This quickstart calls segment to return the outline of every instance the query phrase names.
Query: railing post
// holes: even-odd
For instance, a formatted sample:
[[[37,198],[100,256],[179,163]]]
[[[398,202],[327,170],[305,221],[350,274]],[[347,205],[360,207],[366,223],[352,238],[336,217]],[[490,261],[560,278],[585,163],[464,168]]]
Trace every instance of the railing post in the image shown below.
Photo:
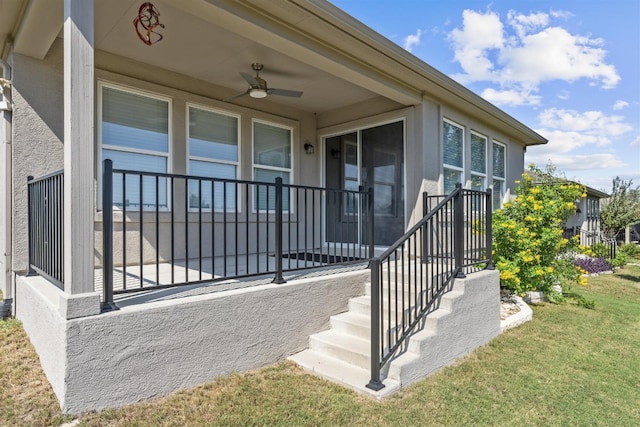
[[[462,190],[462,184],[457,182],[455,188],[456,193],[454,200],[454,249],[455,267],[457,272],[455,278],[462,278],[466,277],[463,270],[464,242],[464,200]]]
[[[276,270],[275,277],[272,283],[281,284],[286,282],[283,277],[283,247],[282,249],[283,239],[283,182],[281,177],[277,177],[275,181],[275,188],[276,192],[275,197],[275,266]]]
[[[103,285],[104,301],[102,305],[102,313],[119,309],[114,302],[113,298],[113,169],[112,160],[106,158],[103,163],[103,190],[102,194],[103,222]],[[123,217],[123,221],[127,220]]]
[[[422,235],[421,261],[425,265],[427,262],[428,243],[429,235],[428,237],[426,223]],[[423,218],[429,213],[428,198],[428,192],[424,191],[423,194]]]
[[[486,246],[486,257],[487,261],[486,270],[494,270],[495,267],[492,261],[492,199],[492,189],[488,188],[486,191],[485,214],[486,220],[485,228]]]
[[[429,213],[428,198],[428,192],[424,191],[423,194],[423,217],[427,215]]]
[[[34,239],[33,232],[34,234],[33,213],[33,208],[32,204],[33,202],[32,185],[29,184],[35,179],[30,174],[27,178],[27,204],[28,226],[28,270],[27,275],[32,275],[35,273],[32,267],[33,263]]]
[[[371,378],[366,387],[375,391],[378,391],[385,387],[380,378],[380,364],[379,360],[380,352],[380,291],[381,287],[379,281],[380,261],[376,258],[370,258],[371,284],[371,349],[370,354]]]
[[[374,196],[373,187],[369,187],[368,191],[368,204],[367,209],[369,244],[369,259],[374,258],[375,254],[374,228]]]

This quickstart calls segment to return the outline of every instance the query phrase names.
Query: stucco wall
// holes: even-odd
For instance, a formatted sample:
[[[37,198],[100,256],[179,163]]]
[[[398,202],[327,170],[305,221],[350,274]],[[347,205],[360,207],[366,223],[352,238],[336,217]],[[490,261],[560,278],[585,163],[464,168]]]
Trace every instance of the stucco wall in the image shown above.
[[[67,339],[66,332],[67,322],[59,315],[58,305],[62,291],[43,278],[36,276],[29,277],[19,276],[16,279],[15,315],[21,322],[39,356],[41,365],[57,397],[64,396],[66,388],[65,382],[66,350]]]
[[[38,177],[63,168],[63,58],[63,42],[58,38],[43,61],[16,54],[13,57],[13,170],[14,199],[13,210],[13,271],[26,272],[28,262],[27,229],[27,176]]]
[[[441,297],[440,305],[444,310],[437,316],[427,317],[424,328],[409,338],[408,351],[390,362],[389,377],[400,381],[403,387],[422,379],[439,369],[452,363],[480,346],[485,345],[500,333],[500,297],[499,272],[485,270],[468,275],[465,279],[456,279],[451,292],[446,293]]]
[[[364,282],[369,278],[368,269],[339,275],[295,281],[280,285],[271,284],[218,293],[124,307],[119,311],[67,321],[63,321],[49,302],[37,290],[36,278],[21,278],[18,315],[37,350],[44,368],[64,411],[73,413],[119,406],[201,384],[228,373],[252,369],[281,360],[307,347],[309,335],[327,328],[330,316],[347,310],[348,298],[364,294]]]

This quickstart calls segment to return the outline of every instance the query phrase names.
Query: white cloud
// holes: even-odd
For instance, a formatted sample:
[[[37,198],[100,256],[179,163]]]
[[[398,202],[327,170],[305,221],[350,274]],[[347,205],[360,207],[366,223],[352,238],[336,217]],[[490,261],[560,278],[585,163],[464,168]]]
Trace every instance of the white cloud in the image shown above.
[[[625,101],[621,100],[617,100],[613,106],[614,111],[615,110],[621,110],[629,106],[629,103]]]
[[[640,148],[640,135],[639,135],[630,143],[630,147],[635,148]]]
[[[624,122],[624,117],[615,115],[608,116],[599,111],[588,111],[581,113],[574,110],[568,110],[552,108],[542,111],[538,118],[542,126],[563,131],[571,131],[580,132],[584,134],[605,137],[614,136],[618,136],[633,130],[632,126]]]
[[[562,90],[558,93],[557,97],[562,100],[567,100],[570,98],[570,94],[569,92],[565,90]]]
[[[568,11],[560,10],[552,10],[551,9],[550,14],[553,18],[566,19],[570,18],[570,17],[574,16],[574,14]]]
[[[541,97],[533,94],[529,91],[503,90],[496,90],[492,88],[486,88],[481,94],[482,97],[491,102],[499,106],[509,105],[507,106],[534,105],[540,105]]]
[[[549,140],[547,145],[532,148],[527,152],[527,162],[532,161],[537,164],[546,164],[549,160],[561,170],[566,171],[577,171],[619,169],[629,166],[629,160],[613,153],[614,145],[612,139],[633,130],[632,126],[625,122],[623,116],[607,115],[599,111],[592,111],[580,112],[573,110],[551,108],[541,112],[538,117],[539,123],[543,127],[535,130]]]
[[[421,29],[418,29],[415,34],[409,35],[405,37],[403,44],[404,49],[410,52],[412,52],[413,47],[419,44],[423,33]]]
[[[528,35],[520,39],[518,44],[505,47],[500,53],[500,62],[504,65],[501,70],[500,75],[503,80],[508,82],[533,85],[537,86],[540,82],[555,80],[564,80],[570,82],[583,78],[591,79],[594,84],[597,80],[603,88],[614,88],[620,79],[614,66],[604,63],[605,51],[600,48],[602,40],[579,36],[574,36],[564,29],[557,27],[549,27],[537,33]]]
[[[551,161],[559,170],[566,171],[602,170],[614,168],[620,168],[626,166],[626,163],[613,154],[606,153],[583,155],[556,155],[550,156],[546,154],[533,154],[527,153],[527,163],[532,162],[538,165],[543,165]]]
[[[534,13],[527,15],[519,14],[512,10],[510,10],[507,15],[507,21],[510,26],[514,28],[518,36],[522,37],[538,28],[547,26],[549,22],[549,16],[545,13]]]
[[[581,79],[588,79],[590,84],[607,89],[615,87],[621,79],[615,67],[606,61],[606,53],[602,39],[572,34],[563,28],[549,24],[552,19],[566,18],[572,15],[564,11],[553,11],[549,13],[531,13],[527,15],[509,11],[504,24],[497,13],[490,11],[484,13],[471,10],[464,10],[462,27],[453,29],[449,34],[449,39],[452,43],[455,58],[464,72],[451,76],[463,84],[483,81],[500,85],[500,90],[490,94],[495,96],[499,93],[513,101],[515,94],[536,92],[541,83],[556,80],[571,82]],[[508,104],[511,105],[531,105],[531,98],[521,97],[522,104]]]
[[[611,140],[605,136],[597,135],[590,135],[579,132],[571,131],[554,130],[544,129],[536,129],[537,132],[549,140],[547,144],[535,149],[544,151],[546,155],[555,154],[565,154],[570,153],[576,149],[587,146],[595,146],[602,147],[611,145]]]
[[[502,49],[504,44],[503,31],[503,25],[497,13],[489,12],[485,14],[466,9],[463,13],[463,28],[451,30],[448,38],[453,42],[455,53],[455,58],[460,64],[466,73],[458,76],[461,80],[473,81],[482,80],[494,80],[493,64],[488,55],[489,49]]]

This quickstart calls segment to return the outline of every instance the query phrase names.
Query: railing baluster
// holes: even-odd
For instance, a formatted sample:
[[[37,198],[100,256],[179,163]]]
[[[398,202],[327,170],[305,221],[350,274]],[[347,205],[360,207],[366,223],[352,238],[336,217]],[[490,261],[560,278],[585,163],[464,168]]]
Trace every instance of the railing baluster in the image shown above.
[[[113,275],[113,172],[112,161],[106,158],[103,163],[103,186],[102,197],[103,219],[103,290],[104,300],[102,306],[102,312],[118,310],[117,306],[114,302]]]
[[[224,276],[227,277],[227,216],[227,184],[225,181],[223,184],[223,268]]]
[[[185,259],[185,268],[184,266],[185,274],[185,282],[189,282],[189,211],[190,205],[189,201],[190,195],[189,182],[189,178],[186,178],[184,185],[185,190],[184,201],[184,235],[185,243],[184,247]]]
[[[143,267],[144,265],[143,232],[143,224],[144,220],[143,216],[144,210],[144,205],[143,194],[144,196],[143,181],[144,175],[140,174],[139,179],[139,239],[139,287],[143,289],[144,283]]]
[[[159,202],[160,204],[159,195],[159,176],[155,176],[155,229],[156,243],[155,247],[156,279],[156,285],[160,285],[160,263],[159,259],[160,247],[159,212]]]
[[[170,179],[170,210],[171,208],[170,217],[170,223],[171,245],[170,251],[171,253],[171,284],[175,283],[175,207],[176,209],[175,200],[175,181],[173,175]]]
[[[234,245],[235,253],[235,275],[238,276],[239,274],[239,253],[238,249],[239,237],[239,217],[238,194],[238,184],[237,180],[234,184],[234,210],[235,220],[234,224],[235,236],[235,241]]]
[[[486,191],[485,206],[484,205],[485,219],[486,220],[485,227],[486,239],[485,243],[486,247],[486,256],[487,262],[486,269],[491,270],[495,269],[492,258],[493,253],[492,250],[492,189],[489,187]]]
[[[198,268],[199,272],[198,275],[199,280],[202,280],[202,263],[203,259],[202,252],[202,195],[202,179],[198,179],[198,240]]]
[[[285,283],[283,276],[283,248],[282,250],[283,240],[282,235],[283,229],[282,225],[283,217],[283,184],[281,176],[276,178],[275,193],[275,267],[276,271],[273,283],[280,284]]]
[[[244,196],[245,222],[245,256],[246,270],[246,274],[250,274],[249,266],[250,264],[250,251],[249,247],[250,245],[250,241],[249,237],[250,231],[249,227],[250,223],[249,202],[249,189],[247,184],[244,184],[243,188],[244,192]]]
[[[126,235],[127,231],[127,213],[126,206],[127,208],[126,189],[126,180],[127,174],[122,172],[122,178],[123,182],[122,187],[123,196],[122,201],[122,241],[123,247],[122,268],[122,272],[123,290],[127,290],[127,239]]]

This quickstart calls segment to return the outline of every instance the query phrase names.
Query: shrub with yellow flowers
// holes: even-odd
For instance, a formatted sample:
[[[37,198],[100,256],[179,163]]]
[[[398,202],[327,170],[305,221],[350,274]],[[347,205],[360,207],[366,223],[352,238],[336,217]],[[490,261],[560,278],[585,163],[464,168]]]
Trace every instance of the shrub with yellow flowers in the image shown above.
[[[580,271],[574,266],[572,257],[563,257],[562,254],[576,249],[578,242],[574,239],[563,238],[562,226],[570,215],[574,214],[577,207],[575,202],[586,196],[585,187],[556,177],[554,166],[549,166],[543,171],[530,164],[529,171],[524,173],[521,181],[516,181],[517,186],[515,199],[504,204],[503,208],[493,213],[493,253],[495,265],[500,272],[501,286],[517,293],[535,290],[552,293],[553,284],[564,284],[577,283],[580,278]]]

